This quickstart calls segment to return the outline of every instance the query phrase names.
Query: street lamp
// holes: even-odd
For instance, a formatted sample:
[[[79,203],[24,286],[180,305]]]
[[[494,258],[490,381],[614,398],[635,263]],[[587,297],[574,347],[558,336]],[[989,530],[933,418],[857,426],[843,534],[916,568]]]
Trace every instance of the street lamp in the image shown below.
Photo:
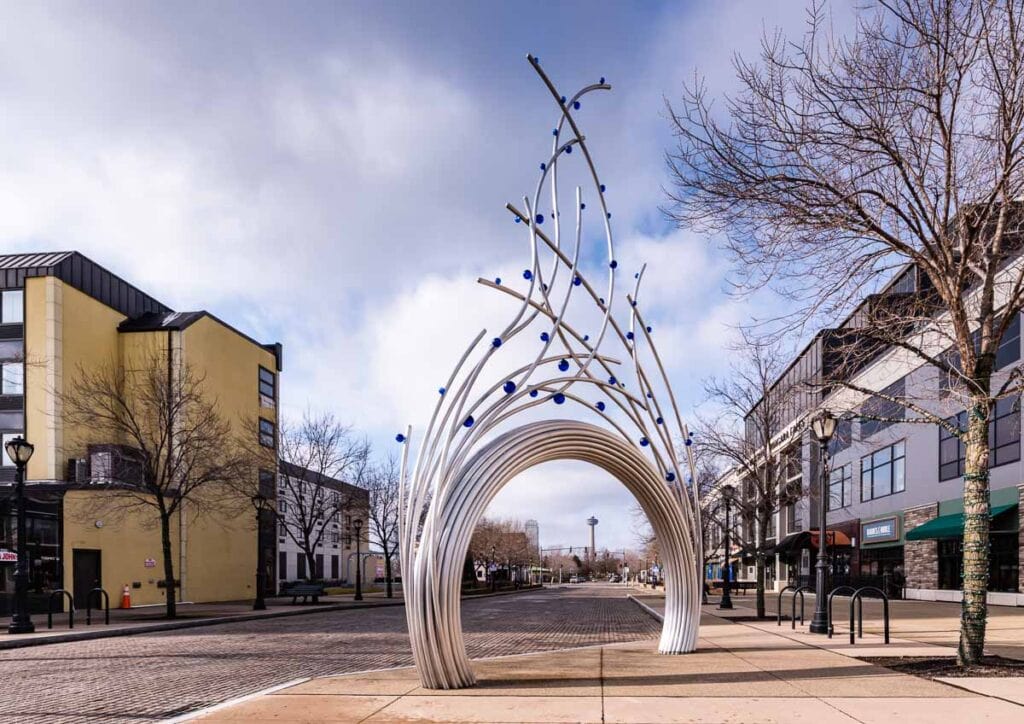
[[[256,544],[257,548],[256,565],[256,589],[253,610],[266,610],[266,604],[264,598],[265,584],[265,577],[263,553],[261,542],[261,532],[264,513],[270,509],[268,498],[260,492],[250,497],[256,513]]]
[[[8,634],[34,633],[35,629],[31,619],[28,602],[28,590],[29,564],[27,550],[26,515],[24,493],[24,482],[25,468],[34,451],[34,446],[26,441],[22,436],[18,436],[5,443],[6,455],[16,466],[17,541],[17,562],[14,576],[15,588],[14,611],[11,622],[8,627]]]
[[[730,485],[722,485],[721,490],[721,495],[725,505],[725,525],[723,539],[724,554],[725,564],[723,570],[722,598],[719,607],[721,609],[732,609],[731,593],[730,540],[730,506],[735,494],[735,488]]]
[[[492,593],[496,591],[496,574],[497,570],[496,557],[496,547],[492,545],[490,562],[488,567],[490,576],[491,588]]]
[[[819,443],[821,462],[821,470],[818,493],[819,527],[819,539],[816,571],[815,600],[815,610],[809,629],[811,633],[826,634],[828,629],[828,622],[826,596],[828,559],[827,558],[826,492],[828,477],[828,446],[836,430],[837,420],[828,410],[823,410],[812,422],[812,430]]]
[[[353,523],[356,535],[356,583],[354,600],[359,601],[363,600],[362,589],[361,560],[360,551],[362,520],[357,518]]]

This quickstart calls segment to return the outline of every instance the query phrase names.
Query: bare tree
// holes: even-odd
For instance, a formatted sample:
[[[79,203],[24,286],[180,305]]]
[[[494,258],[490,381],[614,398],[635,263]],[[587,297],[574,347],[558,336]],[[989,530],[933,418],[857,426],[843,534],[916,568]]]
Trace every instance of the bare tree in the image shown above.
[[[358,516],[366,514],[349,485],[363,487],[365,477],[370,471],[369,461],[370,445],[366,440],[356,436],[350,427],[341,424],[330,413],[316,414],[307,411],[296,424],[285,422],[280,426],[279,448],[281,479],[277,497],[279,525],[304,553],[310,578],[317,577],[316,551],[334,522],[339,522],[343,512],[359,504]]]
[[[386,592],[388,598],[393,598],[393,561],[397,551],[398,541],[399,487],[399,466],[394,456],[390,456],[382,462],[372,468],[365,481],[369,496],[369,502],[367,514],[369,539],[380,547],[385,561]]]
[[[522,522],[515,520],[499,520],[482,518],[478,523],[470,542],[470,551],[475,561],[483,563],[489,568],[492,563],[500,570],[503,565],[507,566],[511,580],[511,567],[519,567],[530,561],[531,556],[535,553],[532,549]]]
[[[79,366],[76,377],[59,393],[65,421],[87,431],[91,440],[104,441],[93,461],[103,461],[102,470],[95,463],[90,473],[94,482],[103,486],[103,493],[93,496],[94,506],[115,516],[132,513],[152,514],[160,529],[167,619],[176,617],[176,587],[171,532],[174,516],[217,513],[230,518],[246,508],[248,500],[236,494],[241,481],[251,476],[251,461],[243,445],[235,437],[231,422],[218,413],[217,401],[204,391],[204,380],[187,362],[174,359],[172,350],[155,350],[135,360],[129,368],[114,361],[87,369]]]
[[[790,489],[789,482],[800,470],[800,427],[794,427],[794,434],[780,436],[798,392],[797,386],[781,376],[787,360],[778,347],[745,334],[742,343],[738,345],[727,377],[705,380],[706,405],[711,410],[697,416],[695,439],[700,459],[733,471],[740,483],[734,501],[735,521],[742,520],[747,525],[737,527],[746,533],[736,541],[753,551],[755,560],[757,617],[765,617],[765,586],[768,540],[772,534],[775,517],[782,508],[800,497],[801,489]],[[713,513],[720,516],[718,496],[706,496],[717,508]]]
[[[909,262],[921,277],[904,324],[896,325],[886,341],[959,383],[967,400],[967,421],[963,431],[909,400],[906,405],[921,420],[942,425],[965,441],[963,600],[958,658],[962,665],[979,661],[984,647],[989,533],[989,424],[996,401],[1018,383],[1016,374],[1004,385],[993,385],[997,349],[1024,303],[1024,267],[1018,262],[1024,175],[1024,40],[1020,0],[881,0],[879,11],[862,13],[853,37],[835,40],[827,31],[823,5],[812,6],[806,36],[792,44],[777,34],[764,37],[759,62],[735,61],[740,93],[726,98],[721,116],[715,111],[700,79],[685,88],[683,102],[669,111],[679,145],[667,158],[674,180],[671,212],[680,223],[721,232],[738,265],[740,287],[747,290],[769,285],[797,303],[801,321],[824,315],[835,319],[855,307],[866,289],[873,289],[896,268]],[[868,316],[863,325],[876,334],[879,321]],[[955,365],[942,352],[950,347],[957,358]]]

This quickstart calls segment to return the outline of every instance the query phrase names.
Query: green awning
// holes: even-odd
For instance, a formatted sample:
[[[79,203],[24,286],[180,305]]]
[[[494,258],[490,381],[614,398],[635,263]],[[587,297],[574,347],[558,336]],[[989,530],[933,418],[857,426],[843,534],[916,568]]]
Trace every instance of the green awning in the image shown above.
[[[905,536],[907,541],[958,537],[963,535],[964,519],[964,513],[957,513],[937,517],[907,532]],[[991,507],[990,517],[994,518],[1017,507],[1016,503]]]

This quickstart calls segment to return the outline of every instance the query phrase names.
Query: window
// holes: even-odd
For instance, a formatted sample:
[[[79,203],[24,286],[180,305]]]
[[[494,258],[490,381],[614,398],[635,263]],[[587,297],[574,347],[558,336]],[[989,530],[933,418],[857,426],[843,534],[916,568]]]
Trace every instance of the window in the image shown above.
[[[14,290],[12,291],[4,291],[0,297],[0,323],[7,324],[19,324],[23,323],[24,314],[23,311],[23,295],[21,290]]]
[[[286,524],[283,520],[279,522],[278,530],[279,542],[285,542],[287,534]]]
[[[0,393],[7,395],[22,395],[24,388],[24,366],[19,362],[4,362],[0,367],[2,370],[2,386],[0,386]]]
[[[324,569],[324,555],[319,553],[315,555],[315,568],[316,566],[315,575],[315,579],[323,579]]]
[[[297,573],[297,579],[307,579],[306,570],[306,557],[304,553],[296,553]]]
[[[261,406],[271,408],[275,407],[276,395],[276,377],[275,373],[259,365],[258,372],[258,384]]]
[[[279,554],[279,568],[278,575],[280,581],[288,580],[287,571],[287,553],[282,550]]]
[[[1018,313],[1007,328],[997,350],[995,364],[996,370],[1001,369],[1014,362],[1020,360],[1020,316]]]
[[[989,424],[988,441],[990,449],[990,466],[995,467],[1020,460],[1020,395],[997,400]],[[963,475],[966,446],[962,439],[939,426],[939,477],[941,481],[957,478]],[[948,420],[962,431],[966,431],[966,412],[961,412]]]
[[[833,469],[830,473],[828,505],[828,510],[835,510],[852,505],[852,464],[847,464]]]
[[[869,455],[863,457],[861,461],[861,501],[870,500],[901,492],[905,489],[905,442],[901,441],[893,445],[882,448]]]
[[[259,440],[260,444],[266,447],[274,448],[276,439],[274,423],[261,417],[259,420]]]
[[[841,418],[837,424],[835,432],[829,443],[829,455],[833,456],[847,449],[851,445],[853,433],[852,428],[852,419],[848,418]]]
[[[860,438],[864,440],[894,424],[905,417],[905,408],[901,403],[878,397],[873,397],[863,403],[861,411]],[[883,390],[882,393],[898,399],[905,397],[905,379],[901,379]]]
[[[335,548],[339,542],[340,538],[340,534],[338,530],[332,530],[330,533],[330,540]]]

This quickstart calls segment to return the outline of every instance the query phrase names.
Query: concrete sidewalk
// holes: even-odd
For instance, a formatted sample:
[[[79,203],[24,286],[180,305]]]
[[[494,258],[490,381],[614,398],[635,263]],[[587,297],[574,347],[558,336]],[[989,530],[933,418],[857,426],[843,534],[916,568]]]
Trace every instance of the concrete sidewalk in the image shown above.
[[[698,651],[686,656],[659,656],[655,640],[475,661],[479,685],[472,689],[447,692],[421,689],[413,667],[309,680],[212,709],[194,716],[208,722],[391,722],[414,721],[467,722],[742,722],[746,723],[845,722],[912,724],[937,721],[1008,722],[1024,717],[1024,707],[1012,702],[1024,699],[1024,679],[1001,679],[997,694],[988,695],[899,673],[797,640],[788,628],[785,634],[704,614]]]

